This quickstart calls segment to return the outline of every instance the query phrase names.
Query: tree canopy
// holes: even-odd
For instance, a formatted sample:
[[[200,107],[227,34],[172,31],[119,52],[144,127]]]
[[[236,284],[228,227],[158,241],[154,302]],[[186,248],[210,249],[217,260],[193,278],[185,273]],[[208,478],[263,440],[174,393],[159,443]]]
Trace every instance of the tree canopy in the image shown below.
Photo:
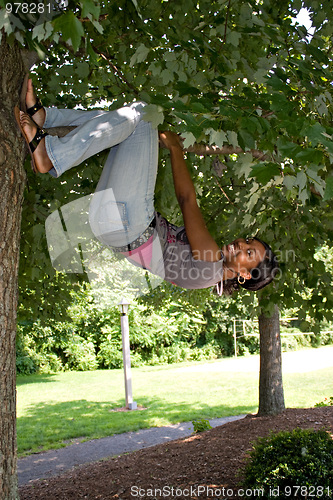
[[[70,106],[104,106],[111,109],[134,99],[147,101],[147,118],[160,128],[169,128],[182,134],[187,149],[196,143],[218,150],[214,156],[187,154],[188,162],[196,185],[199,201],[212,234],[221,243],[241,235],[257,235],[273,246],[281,262],[281,275],[274,285],[259,293],[262,307],[272,309],[274,304],[300,307],[300,318],[310,314],[316,322],[324,316],[331,320],[332,312],[331,276],[317,251],[324,245],[331,245],[333,231],[332,210],[333,187],[332,66],[332,1],[206,0],[175,2],[163,0],[122,0],[118,2],[103,2],[91,0],[54,2],[49,10],[44,0],[44,13],[27,12],[15,2],[3,2],[0,23],[9,42],[19,42],[27,51],[27,61],[32,50],[41,57],[34,67],[35,83],[45,105]],[[45,283],[45,276],[53,275],[47,256],[34,259],[36,245],[42,245],[44,218],[65,199],[69,201],[91,191],[91,181],[98,176],[100,160],[96,159],[79,171],[63,177],[64,182],[56,183],[47,179],[31,179],[27,202],[27,222],[24,226],[22,254],[30,257],[31,266],[24,269],[25,285],[32,279]],[[156,206],[168,217],[179,221],[167,156],[163,154],[156,190]],[[307,9],[312,23],[311,31],[294,21],[302,6]],[[245,293],[242,300],[259,308],[254,298]]]
[[[0,0],[1,134],[0,150],[1,204],[4,215],[1,219],[1,273],[2,281],[0,353],[4,368],[0,384],[2,431],[0,438],[1,492],[8,499],[17,499],[15,440],[15,340],[17,263],[22,192],[25,184],[22,161],[24,140],[19,141],[11,108],[18,103],[19,84],[23,77],[23,65],[32,71],[36,88],[45,105],[115,108],[134,99],[146,101],[147,119],[160,128],[169,128],[183,135],[189,165],[197,190],[199,203],[211,232],[218,242],[227,242],[240,235],[256,235],[271,244],[280,259],[281,275],[273,284],[257,294],[240,293],[236,300],[263,320],[271,311],[276,328],[269,331],[271,344],[267,343],[264,375],[270,375],[273,360],[277,371],[262,399],[275,404],[275,412],[284,408],[279,358],[272,360],[272,340],[278,345],[278,307],[294,307],[301,319],[311,318],[313,332],[322,318],[332,319],[333,310],[331,262],[333,181],[332,72],[332,0],[182,0],[120,0],[109,2],[98,0],[48,0],[21,2]],[[55,182],[47,176],[28,176],[22,227],[20,279],[22,307],[31,318],[42,313],[55,317],[63,314],[62,304],[68,297],[68,277],[58,274],[52,267],[45,240],[45,221],[52,211],[91,192],[98,178],[103,158],[101,154]],[[179,223],[180,215],[173,192],[168,155],[162,152],[156,190],[156,207],[169,219]],[[312,23],[311,32],[294,20],[302,7],[307,9]],[[190,152],[195,141],[200,147],[201,155]]]

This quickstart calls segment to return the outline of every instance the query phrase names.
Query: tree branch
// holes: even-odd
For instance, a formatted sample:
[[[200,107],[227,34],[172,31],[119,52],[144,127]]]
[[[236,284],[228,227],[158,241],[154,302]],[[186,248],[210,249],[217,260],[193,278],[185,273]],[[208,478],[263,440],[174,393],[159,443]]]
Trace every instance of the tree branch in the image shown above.
[[[241,147],[226,146],[219,148],[216,146],[209,146],[201,144],[195,144],[188,148],[184,148],[184,151],[193,153],[199,156],[227,155],[244,153],[245,151]],[[59,127],[45,128],[45,131],[50,135],[61,137],[63,137],[76,128],[75,126],[63,126]],[[261,151],[257,150],[251,150],[247,151],[255,158],[264,161],[271,158],[270,156]],[[322,196],[315,188],[314,186],[310,186],[310,191],[316,196],[321,198]],[[222,191],[223,191],[220,185],[219,186]],[[227,197],[225,193],[223,194]]]
[[[101,22],[107,19],[109,15],[107,14],[102,14],[104,15],[100,15],[97,21],[100,22]],[[87,16],[86,18],[78,18],[80,22],[91,22],[91,18],[90,20]]]
[[[36,64],[39,60],[39,56],[38,56],[37,52],[28,50],[26,49],[22,49],[21,51],[23,64],[26,72],[29,72],[32,66]]]
[[[63,137],[76,128],[76,126],[62,126],[58,127],[46,128],[44,130],[50,135],[54,136]]]
[[[245,151],[239,147],[227,146],[223,146],[221,149],[216,146],[209,146],[201,144],[194,144],[194,145],[184,149],[184,151],[188,152],[192,152],[200,156],[215,155],[227,155],[244,153],[248,151]],[[271,158],[270,155],[264,153],[264,152],[257,150],[253,149],[247,152],[252,154],[253,157],[258,159],[264,161]]]
[[[194,145],[184,149],[185,152],[193,153],[199,156],[225,155],[245,153],[245,152],[241,147],[225,146],[219,148],[216,146],[209,146],[202,144],[194,144]],[[54,136],[63,137],[76,128],[75,126],[63,126],[59,127],[54,127],[45,129],[48,134]],[[270,156],[261,151],[253,149],[249,151],[253,157],[263,161],[270,159]]]
[[[132,90],[135,94],[135,95],[139,95],[137,90],[132,84],[128,82],[123,73],[119,69],[112,61],[112,60],[111,56],[107,55],[96,47],[92,46],[93,50],[101,57],[108,62],[113,70],[116,77],[118,77],[122,84],[125,85]]]
[[[228,4],[226,17],[225,22],[224,36],[223,43],[224,45],[226,42],[227,35],[227,31],[228,19],[230,10],[231,0],[229,0]]]

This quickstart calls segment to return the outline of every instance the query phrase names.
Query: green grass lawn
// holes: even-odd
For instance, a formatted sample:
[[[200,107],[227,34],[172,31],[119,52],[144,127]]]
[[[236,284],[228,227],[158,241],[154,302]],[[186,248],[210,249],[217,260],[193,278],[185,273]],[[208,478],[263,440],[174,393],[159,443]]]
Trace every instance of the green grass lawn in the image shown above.
[[[245,357],[236,360],[228,359],[208,363],[181,363],[176,365],[136,368],[132,370],[134,400],[147,409],[143,411],[117,412],[111,410],[125,405],[123,370],[103,370],[91,372],[69,372],[46,375],[18,376],[18,450],[20,455],[63,446],[75,438],[90,439],[155,426],[161,426],[201,418],[212,418],[256,412],[258,403],[258,381],[259,377],[257,372],[241,372]],[[287,407],[311,407],[315,403],[333,395],[333,367],[306,373],[284,374],[285,401]],[[227,368],[232,366],[232,372]]]

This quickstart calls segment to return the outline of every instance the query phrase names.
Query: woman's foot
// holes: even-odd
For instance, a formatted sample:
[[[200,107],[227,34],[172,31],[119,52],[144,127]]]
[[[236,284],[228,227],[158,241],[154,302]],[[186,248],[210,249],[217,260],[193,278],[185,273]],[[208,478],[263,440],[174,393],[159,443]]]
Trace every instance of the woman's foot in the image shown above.
[[[51,170],[53,166],[47,154],[45,143],[45,137],[39,140],[37,139],[38,144],[36,145],[34,151],[31,146],[31,148],[34,166],[38,172],[42,173],[46,173]],[[36,134],[39,130],[35,122],[31,119],[29,115],[20,111],[20,123],[24,134],[26,139],[29,143],[35,139]]]
[[[36,105],[37,101],[37,98],[33,87],[32,80],[28,78],[27,85],[27,90],[25,99],[26,101],[26,105],[27,109],[31,108]],[[45,114],[45,110],[43,107],[37,111],[33,114],[33,119],[35,122],[39,127],[43,127],[45,120],[46,112]]]

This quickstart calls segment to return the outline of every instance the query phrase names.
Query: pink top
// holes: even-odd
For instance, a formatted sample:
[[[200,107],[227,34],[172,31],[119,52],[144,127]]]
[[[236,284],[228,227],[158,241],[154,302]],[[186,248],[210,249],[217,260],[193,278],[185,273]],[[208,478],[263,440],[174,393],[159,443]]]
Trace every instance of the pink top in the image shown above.
[[[140,241],[134,241],[133,250],[128,250],[126,246],[121,253],[133,264],[149,271],[154,275],[159,276],[165,280],[183,288],[192,289],[207,288],[221,282],[223,278],[223,263],[224,257],[221,251],[221,259],[215,262],[203,261],[194,259],[192,253],[190,245],[184,227],[178,227],[170,223],[159,213],[155,211],[155,219],[153,229],[153,234],[147,235],[148,240],[141,244]],[[161,246],[157,255],[153,255],[153,248],[154,238],[157,238]]]
[[[135,262],[145,269],[150,269],[150,265],[152,257],[153,234],[145,243],[136,249],[131,251],[123,252],[122,253],[125,257]]]

